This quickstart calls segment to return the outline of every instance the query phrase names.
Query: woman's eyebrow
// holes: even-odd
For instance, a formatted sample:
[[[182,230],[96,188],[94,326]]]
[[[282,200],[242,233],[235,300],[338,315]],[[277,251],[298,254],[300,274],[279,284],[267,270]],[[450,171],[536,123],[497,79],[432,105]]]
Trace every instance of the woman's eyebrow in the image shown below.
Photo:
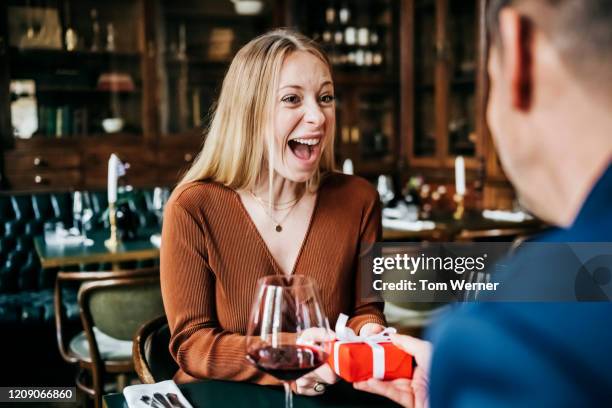
[[[299,85],[289,84],[288,85],[284,85],[280,87],[279,86],[279,91],[284,89],[287,88],[291,88],[296,89],[303,90],[303,87]],[[322,88],[328,85],[333,85],[333,82],[329,80],[327,80],[320,85],[320,88]]]
[[[329,85],[333,85],[333,82],[329,80],[327,81],[326,81],[321,84],[320,89],[324,88],[324,87]]]
[[[287,88],[303,89],[303,87],[299,85],[285,85],[279,88],[279,90],[281,90]]]

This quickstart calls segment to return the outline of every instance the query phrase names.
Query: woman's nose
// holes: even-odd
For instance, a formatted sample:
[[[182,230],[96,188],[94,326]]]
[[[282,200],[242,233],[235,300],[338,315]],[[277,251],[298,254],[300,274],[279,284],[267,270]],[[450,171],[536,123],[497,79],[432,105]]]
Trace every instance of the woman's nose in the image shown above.
[[[321,108],[318,104],[314,103],[306,104],[304,119],[307,123],[312,124],[316,126],[322,126],[325,122],[325,116]]]

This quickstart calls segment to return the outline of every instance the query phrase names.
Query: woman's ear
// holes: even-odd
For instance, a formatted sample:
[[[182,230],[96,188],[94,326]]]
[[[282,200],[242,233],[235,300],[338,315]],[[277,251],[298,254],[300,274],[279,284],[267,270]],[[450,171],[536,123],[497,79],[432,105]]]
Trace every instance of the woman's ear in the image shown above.
[[[512,106],[516,109],[522,111],[529,111],[533,98],[533,60],[535,43],[533,34],[534,30],[533,24],[527,17],[523,16],[512,8],[506,8],[500,12],[499,20],[502,43],[502,63],[507,74],[506,78],[507,82],[506,86],[510,86],[510,91]]]

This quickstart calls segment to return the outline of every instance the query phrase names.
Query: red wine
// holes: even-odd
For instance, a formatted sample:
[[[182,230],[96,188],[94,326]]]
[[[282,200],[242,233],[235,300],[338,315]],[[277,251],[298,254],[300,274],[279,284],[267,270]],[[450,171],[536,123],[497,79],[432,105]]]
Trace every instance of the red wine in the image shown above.
[[[292,381],[297,379],[325,363],[327,359],[326,353],[318,349],[302,345],[286,345],[278,347],[266,346],[248,351],[247,358],[261,370],[268,373],[281,380],[288,381]]]

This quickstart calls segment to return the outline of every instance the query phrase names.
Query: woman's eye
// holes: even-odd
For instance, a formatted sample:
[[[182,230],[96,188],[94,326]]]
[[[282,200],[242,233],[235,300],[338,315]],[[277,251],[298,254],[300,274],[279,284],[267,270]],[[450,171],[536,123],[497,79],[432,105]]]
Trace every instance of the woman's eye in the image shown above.
[[[299,103],[300,99],[297,95],[290,95],[283,97],[281,101],[285,103],[294,104]]]
[[[335,99],[336,98],[332,95],[324,95],[319,99],[324,103],[330,103],[334,101]]]

